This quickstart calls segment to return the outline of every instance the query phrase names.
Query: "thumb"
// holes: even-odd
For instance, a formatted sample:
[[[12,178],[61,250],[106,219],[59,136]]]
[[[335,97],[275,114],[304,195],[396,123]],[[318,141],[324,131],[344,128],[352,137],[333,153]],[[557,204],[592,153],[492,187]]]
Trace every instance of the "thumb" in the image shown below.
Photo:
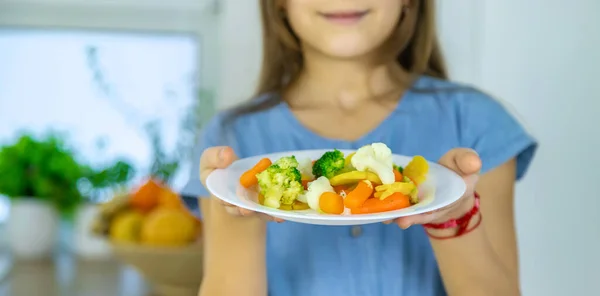
[[[231,163],[237,159],[237,157],[235,153],[231,147],[220,147],[220,148],[217,154],[217,161],[215,167],[216,168],[225,168],[232,164]]]
[[[237,157],[234,152],[232,148],[225,146],[221,146],[219,147],[212,147],[205,150],[202,155],[200,161],[200,180],[204,183],[209,174],[216,169],[224,168],[228,167],[231,163],[237,159]]]
[[[472,149],[466,148],[456,148],[451,150],[442,157],[439,162],[442,165],[454,171],[461,176],[467,176],[475,174],[478,174],[481,169],[482,163],[480,158],[476,151]]]

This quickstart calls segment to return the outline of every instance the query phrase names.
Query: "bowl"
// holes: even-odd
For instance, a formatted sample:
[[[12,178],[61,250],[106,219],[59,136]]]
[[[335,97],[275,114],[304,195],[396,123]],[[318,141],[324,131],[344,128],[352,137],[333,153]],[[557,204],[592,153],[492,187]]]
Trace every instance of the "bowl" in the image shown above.
[[[198,242],[188,246],[178,247],[158,247],[136,244],[112,244],[112,248],[115,254],[122,262],[131,266],[141,274],[151,286],[155,294],[162,296],[197,296],[201,282],[203,273],[203,257],[202,244]]]

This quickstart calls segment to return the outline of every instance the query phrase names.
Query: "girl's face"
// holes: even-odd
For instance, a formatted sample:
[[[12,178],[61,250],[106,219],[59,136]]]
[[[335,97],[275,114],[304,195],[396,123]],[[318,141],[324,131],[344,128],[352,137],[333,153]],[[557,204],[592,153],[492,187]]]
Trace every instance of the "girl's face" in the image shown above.
[[[397,25],[403,8],[407,0],[285,0],[285,9],[290,25],[304,47],[312,49],[326,55],[338,58],[349,58],[362,56],[375,53],[389,37]]]

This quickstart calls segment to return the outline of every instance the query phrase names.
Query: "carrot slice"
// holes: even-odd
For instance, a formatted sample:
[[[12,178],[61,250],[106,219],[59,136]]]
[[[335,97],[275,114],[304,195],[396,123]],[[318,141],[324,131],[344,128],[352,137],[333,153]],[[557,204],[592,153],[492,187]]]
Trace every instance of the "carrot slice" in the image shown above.
[[[315,180],[301,180],[304,190],[308,190],[308,183],[309,183]]]
[[[243,173],[240,177],[240,184],[246,188],[248,188],[252,186],[257,184],[258,182],[256,175],[257,174],[265,170],[270,166],[273,164],[269,158],[263,158],[253,167],[247,171]]]
[[[344,200],[341,196],[336,193],[332,192],[325,192],[320,196],[319,201],[319,206],[322,211],[329,214],[342,214],[344,210]]]
[[[411,206],[410,199],[409,197],[400,193],[394,193],[385,199],[381,200],[377,198],[371,198],[364,202],[361,207],[355,208],[351,208],[351,214],[362,214],[377,213],[391,211],[400,209],[405,208]]]
[[[397,170],[395,169],[393,170],[395,178],[395,182],[401,182],[403,181],[403,177],[402,173],[401,173]]]
[[[259,173],[265,170],[273,164],[269,158],[263,158],[252,168],[254,172]]]
[[[361,180],[358,184],[355,189],[349,192],[344,200],[344,205],[350,209],[359,207],[372,195],[373,191],[373,186],[371,182],[367,180]]]
[[[336,186],[333,186],[334,191],[339,194],[341,194],[342,191],[344,191],[348,192],[348,186],[344,185],[340,185]]]

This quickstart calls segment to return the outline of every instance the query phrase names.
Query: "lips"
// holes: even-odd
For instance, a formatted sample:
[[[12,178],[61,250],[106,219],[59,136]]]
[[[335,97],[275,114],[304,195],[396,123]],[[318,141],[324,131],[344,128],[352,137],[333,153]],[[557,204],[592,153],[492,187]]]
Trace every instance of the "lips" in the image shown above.
[[[358,21],[370,12],[368,10],[364,10],[362,11],[348,11],[330,12],[320,13],[321,16],[330,21],[341,23],[353,23]]]

